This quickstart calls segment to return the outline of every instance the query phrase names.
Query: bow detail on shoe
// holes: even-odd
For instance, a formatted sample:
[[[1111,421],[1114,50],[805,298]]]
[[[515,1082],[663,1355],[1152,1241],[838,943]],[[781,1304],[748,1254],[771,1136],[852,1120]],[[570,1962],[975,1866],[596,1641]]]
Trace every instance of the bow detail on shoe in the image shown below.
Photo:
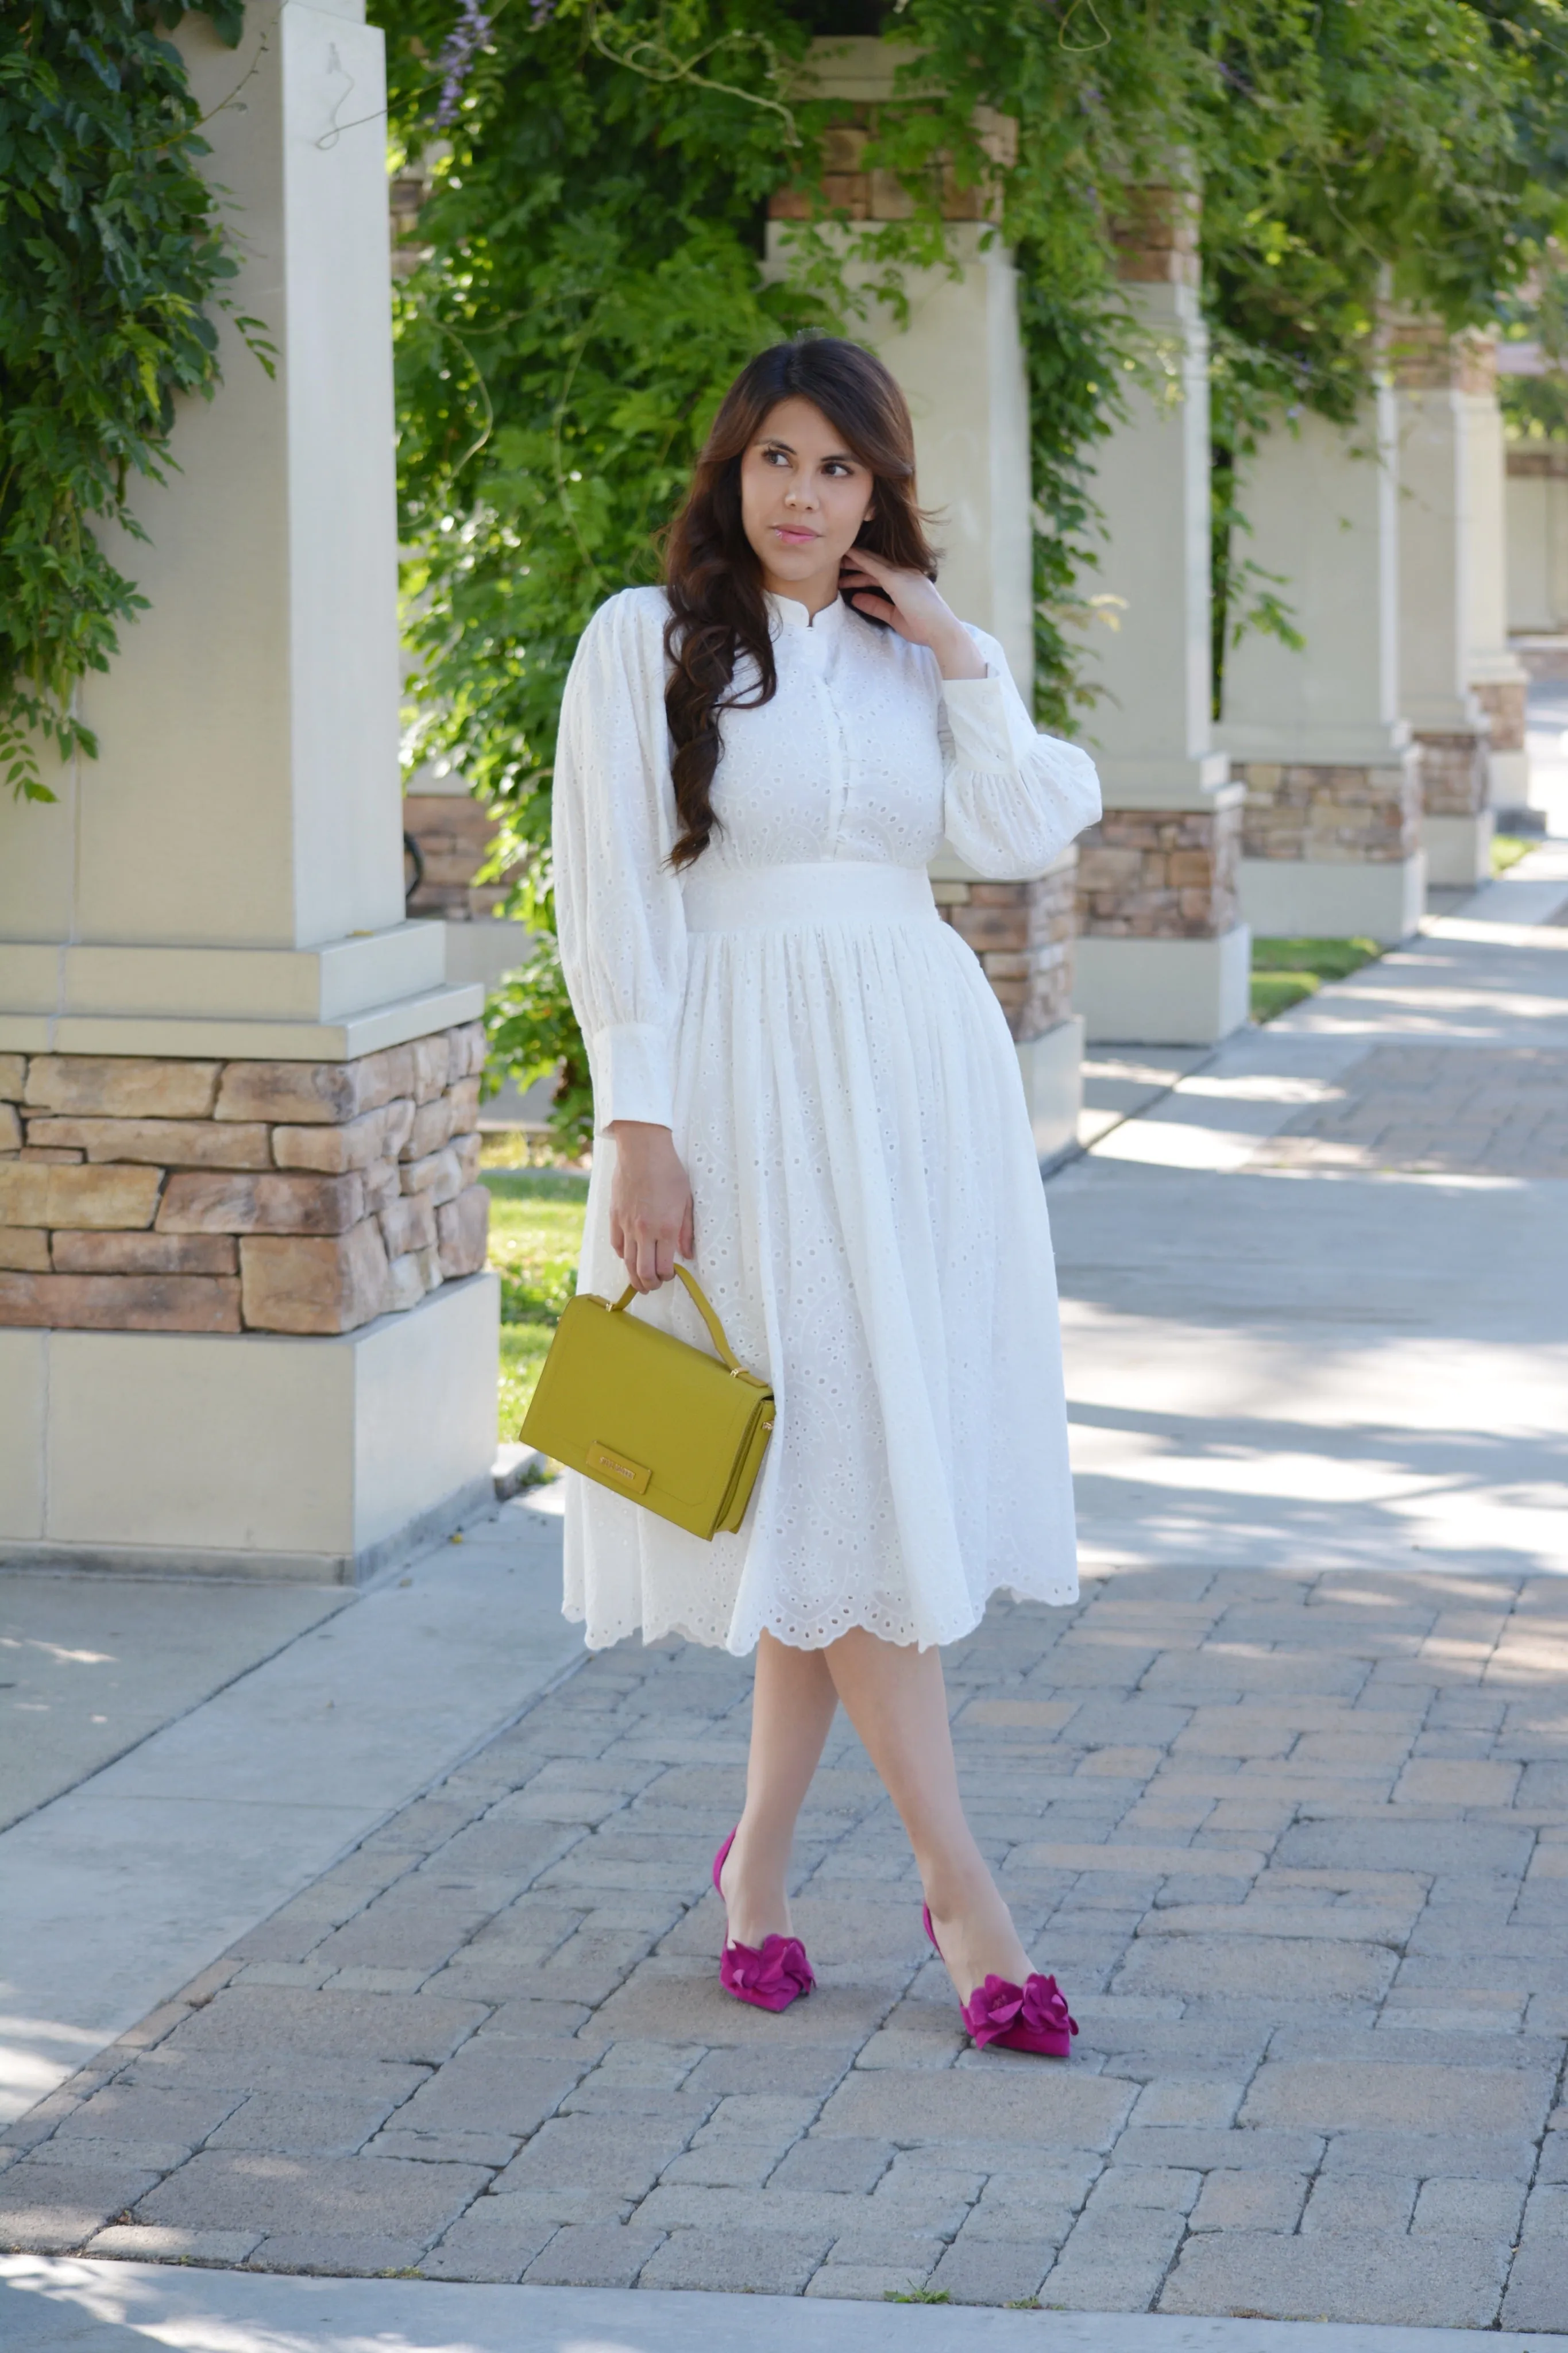
[[[1064,2043],[1079,2031],[1054,1976],[1031,1975],[1023,1988],[991,1974],[972,1994],[962,2013],[973,2041],[981,2047],[1020,2032],[1031,2038],[1061,2038]]]
[[[774,1934],[766,1937],[761,1949],[736,1944],[725,1945],[721,1957],[721,1983],[735,1998],[776,2012],[813,1989],[816,1980],[801,1939]]]

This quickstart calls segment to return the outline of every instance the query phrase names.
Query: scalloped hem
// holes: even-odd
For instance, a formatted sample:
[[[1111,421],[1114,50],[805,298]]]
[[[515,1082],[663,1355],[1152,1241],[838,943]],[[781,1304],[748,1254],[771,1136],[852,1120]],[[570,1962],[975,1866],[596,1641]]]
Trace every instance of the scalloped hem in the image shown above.
[[[868,1623],[862,1615],[847,1614],[844,1622],[829,1630],[814,1630],[816,1640],[764,1616],[751,1630],[704,1629],[674,1618],[654,1627],[644,1626],[640,1618],[612,1627],[590,1626],[586,1610],[563,1601],[562,1613],[569,1622],[584,1625],[586,1648],[591,1651],[605,1650],[640,1634],[645,1648],[674,1638],[743,1658],[753,1653],[761,1632],[767,1631],[786,1647],[805,1651],[824,1649],[851,1630],[864,1630],[900,1647],[942,1648],[966,1638],[979,1628],[991,1599],[999,1593],[1016,1602],[1030,1601],[1055,1608],[1073,1607],[1080,1598],[1077,1575],[1047,1590],[1026,1589],[998,1577],[988,1588],[983,1600],[934,1634]]]

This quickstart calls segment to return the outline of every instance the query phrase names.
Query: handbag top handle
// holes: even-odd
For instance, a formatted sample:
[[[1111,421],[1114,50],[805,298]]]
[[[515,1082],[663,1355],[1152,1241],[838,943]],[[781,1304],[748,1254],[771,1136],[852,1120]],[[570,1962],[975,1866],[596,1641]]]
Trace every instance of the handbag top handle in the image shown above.
[[[702,1318],[720,1359],[731,1373],[752,1380],[756,1377],[746,1375],[730,1345],[720,1320],[696,1280],[685,1265],[677,1262],[674,1271],[685,1287]],[[613,1306],[611,1313],[622,1313],[637,1294],[635,1285],[629,1284]]]

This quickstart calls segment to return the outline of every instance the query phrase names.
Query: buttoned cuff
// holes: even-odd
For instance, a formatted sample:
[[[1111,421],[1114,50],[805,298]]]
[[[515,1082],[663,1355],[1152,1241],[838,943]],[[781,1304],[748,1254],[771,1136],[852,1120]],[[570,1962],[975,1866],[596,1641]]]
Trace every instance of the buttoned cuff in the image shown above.
[[[984,679],[944,680],[942,690],[959,766],[984,772],[1009,771],[1014,765],[1003,679],[989,673]]]
[[[604,1028],[587,1040],[594,1096],[595,1130],[602,1131],[617,1120],[673,1126],[673,1085],[669,1039],[665,1031],[650,1025],[626,1024]]]

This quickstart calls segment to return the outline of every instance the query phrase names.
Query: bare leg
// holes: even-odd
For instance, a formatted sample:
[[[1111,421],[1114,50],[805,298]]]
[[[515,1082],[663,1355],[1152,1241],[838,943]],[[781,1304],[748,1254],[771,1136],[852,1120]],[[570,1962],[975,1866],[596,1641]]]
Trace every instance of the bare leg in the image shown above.
[[[769,1934],[791,1934],[787,1879],[795,1820],[817,1767],[838,1699],[824,1651],[794,1649],[763,1631],[758,1644],[744,1812],[721,1877],[731,1942],[758,1948]]]
[[[1022,1985],[1031,1968],[1007,1909],[969,1829],[961,1803],[939,1651],[895,1645],[858,1628],[830,1644],[823,1653],[833,1684],[904,1823],[911,1842],[943,1958],[962,2001],[991,1973]]]

